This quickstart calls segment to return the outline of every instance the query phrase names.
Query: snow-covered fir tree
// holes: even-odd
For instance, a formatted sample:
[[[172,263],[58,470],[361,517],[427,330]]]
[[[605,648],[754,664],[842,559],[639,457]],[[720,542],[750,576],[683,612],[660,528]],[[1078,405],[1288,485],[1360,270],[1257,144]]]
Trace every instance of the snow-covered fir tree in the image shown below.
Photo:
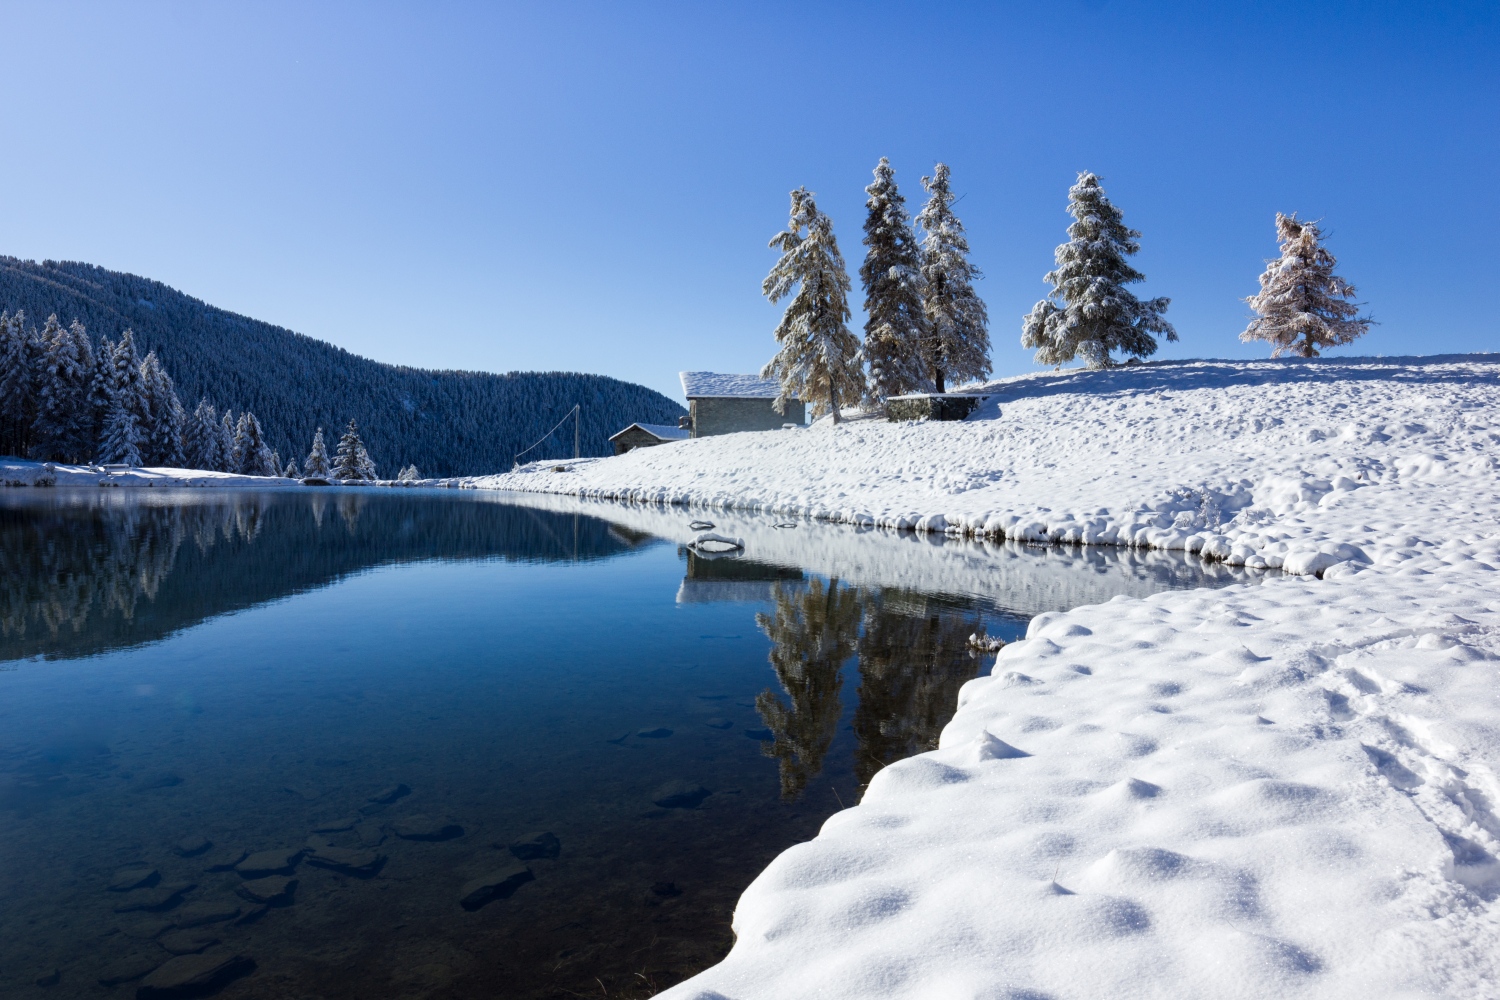
[[[150,351],[142,362],[141,373],[145,406],[145,439],[142,446],[143,459],[147,465],[173,467],[181,467],[185,464],[182,443],[186,414],[176,392],[174,383],[161,365],[155,351]]]
[[[35,415],[33,421],[33,442],[30,452],[33,457],[50,461],[83,462],[92,457],[95,445],[92,413],[89,406],[89,396],[94,377],[95,361],[92,344],[82,325],[76,322],[65,329],[54,315],[49,317],[40,336],[39,366],[35,374]]]
[[[330,476],[330,466],[324,438],[323,430],[320,426],[316,432],[311,449],[304,463],[304,475],[308,478],[320,478],[325,479]]]
[[[239,473],[241,457],[235,450],[235,437],[236,423],[230,409],[226,407],[221,419],[218,430],[220,463],[217,467],[220,472]]]
[[[937,392],[946,391],[947,385],[983,378],[991,372],[987,309],[972,287],[981,274],[968,258],[969,248],[962,224],[951,209],[956,198],[951,189],[947,164],[937,163],[932,177],[921,178],[930,198],[916,220],[923,232],[921,269],[926,325],[923,341],[923,359]]]
[[[283,478],[300,480],[304,476],[298,466],[294,457],[287,462],[282,472]]]
[[[262,428],[252,411],[243,411],[236,423],[233,450],[237,467],[234,471],[244,475],[277,477],[281,470],[265,440]]]
[[[1090,368],[1104,368],[1114,363],[1113,352],[1144,358],[1158,350],[1154,333],[1176,342],[1176,332],[1164,317],[1170,298],[1137,299],[1124,285],[1143,281],[1145,276],[1130,266],[1127,259],[1139,251],[1139,233],[1125,226],[1121,211],[1109,201],[1096,174],[1083,171],[1069,193],[1068,212],[1076,219],[1067,229],[1070,240],[1055,250],[1056,268],[1043,277],[1055,289],[1025,317],[1021,345],[1036,349],[1037,364],[1060,365],[1081,357]]]
[[[220,470],[223,462],[219,449],[218,416],[216,409],[206,398],[202,398],[187,419],[184,432],[184,456],[189,468],[205,470]]]
[[[379,478],[376,467],[362,439],[358,447],[358,466],[361,478],[367,481],[374,481]]]
[[[141,361],[135,350],[132,331],[126,330],[113,348],[107,363],[109,367],[105,388],[105,412],[98,451],[98,461],[108,464],[140,465],[142,461],[142,444],[146,437],[144,388],[141,373]]]
[[[359,434],[356,422],[352,417],[339,442],[332,472],[332,478],[343,480],[365,480],[364,465],[369,459]]]
[[[421,475],[417,467],[413,463],[401,469],[397,477],[397,481],[406,482],[414,482],[421,479]]]
[[[863,392],[862,362],[858,341],[847,327],[850,311],[846,301],[851,285],[828,218],[817,210],[812,194],[803,187],[791,192],[791,209],[788,229],[774,236],[769,245],[783,253],[763,283],[763,293],[773,304],[790,295],[791,299],[774,333],[781,350],[762,370],[761,377],[778,379],[781,391],[774,404],[777,412],[784,412],[787,399],[796,397],[812,404],[814,416],[829,411],[837,424],[840,407],[857,403]]]
[[[931,388],[932,383],[922,357],[922,344],[927,324],[922,301],[921,249],[887,158],[882,157],[874,171],[874,181],[864,189],[868,195],[863,244],[868,248],[859,272],[865,292],[864,356],[868,364],[865,399],[866,406],[878,409],[888,397]]]
[[[278,450],[272,448],[269,466],[272,470],[270,475],[280,477],[284,477],[284,471],[286,467],[282,462]]]
[[[1366,333],[1374,320],[1360,316],[1354,286],[1333,272],[1338,261],[1322,244],[1322,235],[1317,223],[1278,213],[1275,217],[1281,256],[1271,260],[1260,278],[1260,293],[1245,300],[1258,315],[1241,335],[1241,341],[1268,341],[1273,347],[1273,358],[1292,353],[1307,358],[1319,356],[1321,348],[1347,344]]]
[[[13,316],[0,312],[0,453],[20,457],[29,453],[35,410],[35,377],[39,351],[31,331],[26,327],[24,313],[19,312]]]

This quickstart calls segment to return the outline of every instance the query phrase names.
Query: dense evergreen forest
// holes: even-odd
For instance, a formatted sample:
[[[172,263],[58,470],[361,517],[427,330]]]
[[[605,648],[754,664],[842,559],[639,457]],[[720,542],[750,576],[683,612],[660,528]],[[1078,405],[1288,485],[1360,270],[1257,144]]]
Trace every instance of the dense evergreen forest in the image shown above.
[[[93,339],[117,340],[131,329],[138,354],[155,353],[188,411],[203,397],[222,411],[252,411],[264,429],[267,448],[298,462],[307,454],[319,426],[332,435],[355,419],[370,456],[382,470],[414,465],[426,476],[477,474],[510,469],[514,457],[580,404],[582,408],[581,450],[584,455],[609,454],[608,436],[634,421],[674,424],[685,411],[675,401],[646,387],[598,375],[554,372],[487,373],[427,370],[382,364],[295,332],[218,309],[158,282],[77,262],[35,262],[0,256],[0,310],[25,313],[34,323],[54,314],[65,327],[79,321]],[[571,427],[527,458],[572,456]]]

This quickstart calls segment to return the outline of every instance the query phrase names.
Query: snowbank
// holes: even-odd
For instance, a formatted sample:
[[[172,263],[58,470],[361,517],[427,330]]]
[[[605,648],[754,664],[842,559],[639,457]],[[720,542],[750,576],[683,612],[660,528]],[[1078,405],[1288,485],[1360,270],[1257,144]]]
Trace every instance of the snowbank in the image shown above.
[[[144,467],[77,465],[38,462],[13,458],[0,458],[0,486],[23,486],[158,487],[194,488],[198,487],[279,488],[299,485],[298,481],[275,477],[248,476],[207,470],[196,470],[165,467]]]
[[[775,513],[933,532],[1200,551],[1233,564],[1288,571],[1257,586],[1127,597],[1034,619],[1026,640],[1003,649],[991,676],[970,681],[937,750],[881,770],[858,806],[832,816],[817,839],[784,852],[745,892],[735,914],[736,945],[726,961],[662,995],[680,1000],[822,997],[951,1000],[1129,997],[1493,997],[1500,978],[1500,488],[1500,356],[1300,362],[1192,362],[1034,376],[989,384],[990,401],[964,424],[854,424],[686,441],[592,462],[530,467],[471,484]]]

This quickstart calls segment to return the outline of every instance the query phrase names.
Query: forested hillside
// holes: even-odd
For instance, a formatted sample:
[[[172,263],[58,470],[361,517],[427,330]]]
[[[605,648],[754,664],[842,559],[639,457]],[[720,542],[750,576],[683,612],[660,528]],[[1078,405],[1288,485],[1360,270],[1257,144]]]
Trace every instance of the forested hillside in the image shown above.
[[[582,452],[586,455],[609,454],[608,436],[634,421],[672,423],[685,411],[671,399],[645,387],[598,375],[554,372],[488,373],[426,370],[383,364],[298,333],[212,307],[156,281],[75,262],[35,262],[0,256],[0,310],[24,312],[33,324],[55,313],[63,325],[81,321],[92,338],[118,338],[125,329],[133,329],[140,354],[155,351],[189,411],[204,396],[223,410],[252,410],[265,428],[267,444],[288,459],[306,456],[317,427],[334,436],[353,418],[376,465],[384,471],[415,464],[425,476],[476,474],[510,469],[513,457],[565,416],[575,403],[582,404]],[[571,426],[527,458],[571,456]]]

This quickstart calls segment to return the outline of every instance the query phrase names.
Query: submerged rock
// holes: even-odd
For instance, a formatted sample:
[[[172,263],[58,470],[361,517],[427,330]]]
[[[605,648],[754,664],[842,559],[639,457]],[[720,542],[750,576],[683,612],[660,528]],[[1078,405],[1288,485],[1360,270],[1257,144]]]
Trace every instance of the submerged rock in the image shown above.
[[[120,924],[116,929],[125,936],[138,940],[152,940],[165,931],[177,925],[177,919],[147,918]]]
[[[635,734],[640,738],[648,738],[655,739],[666,738],[672,736],[674,731],[671,729],[663,727],[648,729],[641,729]]]
[[[110,963],[98,977],[98,982],[107,987],[114,987],[139,980],[150,973],[163,963],[159,953],[152,955],[144,953],[135,953],[120,958]]]
[[[748,729],[744,730],[744,735],[749,738],[762,741],[766,740],[770,740],[774,738],[773,732],[767,728],[758,728],[756,729]]]
[[[238,849],[232,849],[226,848],[205,859],[206,865],[206,870],[212,872],[232,870],[249,855],[248,851],[242,848]]]
[[[116,913],[135,912],[139,911],[152,912],[164,911],[172,908],[182,901],[182,896],[196,888],[196,884],[191,882],[161,883],[151,888],[135,890],[120,904],[113,908]]]
[[[557,858],[560,853],[560,840],[553,832],[536,832],[517,839],[508,845],[509,852],[520,861]]]
[[[256,879],[271,875],[281,875],[290,874],[304,854],[303,849],[264,850],[250,855],[236,865],[234,870],[243,877],[249,879]]]
[[[186,904],[173,914],[173,922],[177,928],[183,929],[199,927],[232,920],[240,915],[242,909],[237,903],[227,901],[200,901]]]
[[[461,889],[459,902],[462,909],[473,912],[493,901],[510,897],[523,884],[534,879],[532,872],[525,866],[518,863],[494,871],[484,876],[468,881]]]
[[[419,815],[393,821],[389,826],[392,833],[403,839],[421,841],[440,841],[454,839],[463,835],[463,828],[450,820]]]
[[[48,987],[56,985],[60,982],[61,975],[59,969],[54,968],[43,974],[36,977],[34,981],[36,986],[43,987]]]
[[[219,943],[220,939],[207,932],[195,930],[174,930],[163,934],[157,940],[159,945],[173,955],[197,954]]]
[[[320,823],[312,828],[313,833],[331,833],[348,831],[353,829],[361,822],[357,816],[352,816]]]
[[[355,826],[354,831],[360,842],[361,846],[368,848],[378,847],[386,840],[386,834],[383,825],[374,821],[365,821]]]
[[[205,995],[254,970],[254,961],[244,955],[227,949],[215,949],[202,954],[184,955],[170,960],[153,971],[141,983],[136,992],[137,1000],[170,1000]]]
[[[182,839],[174,846],[175,853],[182,857],[196,857],[205,853],[213,847],[213,842],[202,836],[190,836]]]
[[[695,808],[712,793],[706,788],[698,784],[683,780],[674,780],[659,787],[652,795],[652,802],[659,807],[688,809]]]
[[[358,877],[368,877],[377,873],[387,860],[387,856],[372,850],[321,846],[309,851],[305,859],[309,865],[315,866]]]
[[[116,872],[107,886],[109,891],[122,892],[155,885],[161,880],[157,869],[150,867],[133,867]]]
[[[282,875],[275,875],[246,881],[236,887],[236,892],[251,902],[280,906],[290,904],[297,884],[297,879]]]
[[[384,789],[369,797],[368,802],[382,805],[389,804],[411,793],[411,789],[405,784],[395,784]]]
[[[706,720],[705,724],[711,728],[722,730],[726,730],[733,727],[733,721],[720,717],[713,717]]]

